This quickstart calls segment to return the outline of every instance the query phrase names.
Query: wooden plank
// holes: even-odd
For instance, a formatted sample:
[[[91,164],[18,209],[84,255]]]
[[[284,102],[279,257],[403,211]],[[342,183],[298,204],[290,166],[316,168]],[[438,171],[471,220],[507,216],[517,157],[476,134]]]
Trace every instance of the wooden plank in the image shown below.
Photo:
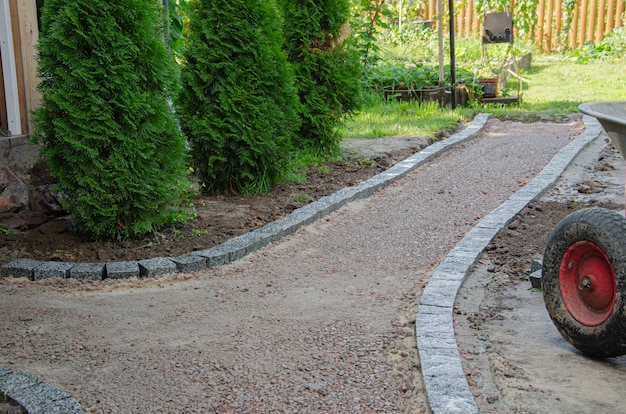
[[[590,0],[590,4],[589,17],[588,22],[586,28],[586,41],[590,41],[594,40],[595,36],[595,28],[597,15],[597,11],[598,5],[596,0]]]
[[[554,0],[547,0],[547,11],[545,15],[545,41],[546,47],[545,51],[551,54],[552,50],[552,26],[553,10]]]
[[[624,14],[624,6],[626,3],[626,1],[622,0],[618,0],[617,5],[617,11],[615,14],[615,27],[618,27],[623,25],[626,26],[626,22],[622,21],[622,17]]]
[[[574,9],[572,13],[572,20],[570,30],[570,34],[569,45],[571,49],[575,49],[577,46],[579,22],[579,2],[576,2]]]
[[[426,20],[435,20],[435,1],[430,1],[432,2],[428,3],[428,13],[426,16]]]
[[[13,135],[20,135],[22,131],[21,127],[19,97],[17,83],[17,74],[15,56],[13,49],[13,35],[11,14],[11,10],[7,1],[0,1],[0,48],[2,49],[3,69],[4,78],[6,110],[8,129]]]
[[[37,74],[37,64],[36,45],[38,41],[39,32],[38,28],[36,0],[23,0],[18,2],[19,27],[21,43],[21,52],[23,65],[24,85],[26,114],[31,114],[31,111],[38,107],[41,103],[41,95],[37,89],[39,81]],[[28,133],[33,133],[32,116],[28,116]]]
[[[544,51],[544,28],[545,20],[544,22],[545,12],[545,0],[539,0],[538,7],[538,20],[536,34],[536,45],[540,51]]]
[[[473,25],[475,18],[473,0],[469,0],[466,6],[467,11],[467,15],[466,26],[465,30],[468,38],[474,38]]]
[[[462,7],[457,11],[456,16],[456,30],[457,36],[461,37],[462,38],[466,38],[465,26],[465,22],[466,14],[465,16],[466,8],[467,7]]]
[[[9,0],[9,6],[11,10],[11,20],[13,39],[13,47],[15,59],[17,89],[19,100],[21,133],[23,134],[28,131],[28,109],[26,103],[26,89],[24,77],[24,69],[22,57],[21,40],[19,25],[18,4],[18,0]]]
[[[601,42],[604,36],[605,32],[604,33],[605,24],[606,0],[600,0],[598,8],[598,13],[596,25],[595,41],[597,45]]]
[[[562,32],[562,2],[558,0],[555,3],[554,17],[555,23],[554,22],[555,28],[555,32],[557,35],[557,39],[555,43],[560,43],[556,45],[558,48],[567,47],[563,41],[559,41],[559,37]]]
[[[616,4],[615,0],[610,0],[608,1],[607,10],[607,14],[605,28],[605,33],[609,33],[615,26],[615,16]]]
[[[580,23],[578,33],[578,43],[579,47],[583,45],[586,41],[587,18],[588,12],[587,14],[588,8],[588,0],[582,0],[580,11]]]

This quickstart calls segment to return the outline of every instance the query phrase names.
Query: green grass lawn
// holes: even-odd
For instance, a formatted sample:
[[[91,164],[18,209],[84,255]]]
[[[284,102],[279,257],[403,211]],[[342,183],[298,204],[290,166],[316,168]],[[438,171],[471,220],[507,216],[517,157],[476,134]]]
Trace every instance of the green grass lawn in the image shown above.
[[[552,57],[539,56],[535,58],[530,69],[522,73],[523,81],[522,103],[512,105],[478,104],[465,108],[458,108],[453,111],[449,108],[438,109],[436,105],[398,102],[390,102],[369,94],[366,104],[361,112],[352,117],[339,132],[343,138],[374,138],[398,135],[433,135],[436,131],[453,129],[459,120],[466,119],[478,112],[488,112],[499,117],[509,117],[532,120],[534,114],[545,114],[556,115],[577,112],[579,103],[592,101],[615,100],[626,100],[626,60],[615,62],[596,62],[584,64],[577,64],[568,59],[559,59]]]

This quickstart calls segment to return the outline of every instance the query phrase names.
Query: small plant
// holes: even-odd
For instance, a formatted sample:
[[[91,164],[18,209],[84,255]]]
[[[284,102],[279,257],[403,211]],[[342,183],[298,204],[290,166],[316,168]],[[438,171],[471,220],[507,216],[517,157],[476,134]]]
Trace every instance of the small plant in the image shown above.
[[[19,234],[19,232],[13,229],[10,229],[4,226],[5,225],[0,225],[0,233],[7,235],[15,235]]]
[[[354,161],[358,164],[357,165],[368,168],[373,168],[376,164],[376,162],[370,158],[359,158]]]
[[[178,240],[183,240],[185,239],[185,235],[178,229],[174,227],[172,227],[171,231],[175,238],[180,239]]]
[[[311,201],[311,197],[309,195],[301,193],[299,193],[294,197],[294,201],[297,203],[305,203]]]
[[[193,229],[192,232],[193,235],[197,237],[208,234],[208,231],[204,229]]]

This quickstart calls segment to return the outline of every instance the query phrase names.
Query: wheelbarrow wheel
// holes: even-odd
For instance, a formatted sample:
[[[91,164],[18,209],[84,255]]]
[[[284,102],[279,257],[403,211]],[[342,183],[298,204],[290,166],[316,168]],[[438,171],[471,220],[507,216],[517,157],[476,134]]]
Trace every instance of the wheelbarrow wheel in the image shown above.
[[[572,213],[559,223],[550,235],[544,253],[542,275],[542,287],[545,305],[553,322],[563,337],[574,346],[586,354],[601,358],[618,356],[626,353],[626,306],[624,297],[625,289],[626,259],[626,219],[616,212],[599,208],[589,208]]]

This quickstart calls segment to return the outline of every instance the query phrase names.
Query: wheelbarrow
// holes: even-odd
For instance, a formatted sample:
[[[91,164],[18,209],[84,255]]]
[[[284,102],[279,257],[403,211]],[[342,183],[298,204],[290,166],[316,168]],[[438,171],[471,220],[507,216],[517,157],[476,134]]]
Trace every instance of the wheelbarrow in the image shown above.
[[[542,290],[546,308],[557,329],[566,340],[581,351],[591,356],[601,358],[615,357],[626,353],[626,218],[617,212],[601,208],[586,208],[570,214],[555,227],[549,237],[544,251],[542,273]],[[597,118],[624,159],[626,150],[626,101],[584,103],[578,108],[581,112]]]

